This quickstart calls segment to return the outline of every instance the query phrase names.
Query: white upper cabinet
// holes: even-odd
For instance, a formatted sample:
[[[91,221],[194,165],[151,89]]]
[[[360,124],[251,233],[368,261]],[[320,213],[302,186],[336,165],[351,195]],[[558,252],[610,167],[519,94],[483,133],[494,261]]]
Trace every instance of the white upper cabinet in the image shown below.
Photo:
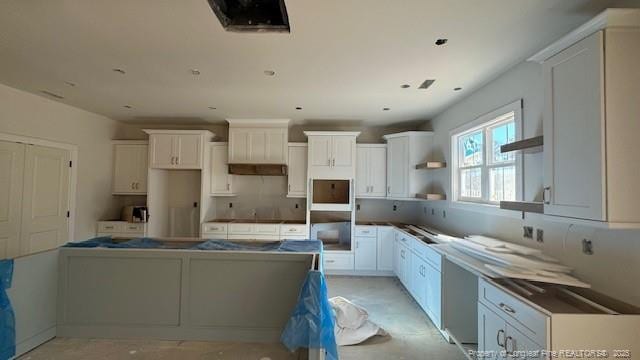
[[[146,141],[116,141],[113,146],[114,150],[113,190],[113,194],[120,195],[143,195],[147,193],[148,159],[148,146]]]
[[[224,142],[217,142],[209,144],[210,158],[210,169],[211,173],[210,196],[234,196],[233,187],[233,175],[228,173],[228,143]]]
[[[360,132],[345,132],[337,131],[333,132],[317,131],[304,131],[308,138],[308,178],[321,179],[351,179],[355,178],[356,172],[356,138]]]
[[[432,132],[426,131],[408,131],[408,132],[386,135],[383,137],[387,142],[386,190],[386,197],[396,199],[415,199],[417,193],[425,192],[426,182],[424,178],[424,173],[416,169],[416,165],[427,161],[427,153],[430,147]]]
[[[226,119],[229,123],[229,164],[287,164],[288,146],[288,124],[289,120],[283,119]]]
[[[387,173],[386,169],[387,163],[387,154],[386,145],[382,144],[357,144],[356,157],[356,197],[361,198],[386,198],[386,189]]]
[[[544,133],[544,213],[548,215],[597,221],[610,227],[637,227],[640,223],[640,214],[637,210],[637,205],[640,201],[640,163],[637,159],[637,137],[640,132],[640,122],[636,120],[640,110],[640,73],[637,69],[640,57],[640,12],[636,11],[634,24],[610,24],[590,35],[579,33],[567,35],[580,41],[568,42],[566,37],[557,42],[565,46],[563,51],[556,42],[530,59],[542,62],[545,88]],[[624,9],[611,9],[602,14],[615,21],[616,14],[631,15]],[[619,17],[630,20],[634,17]]]
[[[289,143],[288,150],[288,182],[287,197],[306,197],[307,189],[307,173],[308,151],[308,147],[306,143]]]
[[[143,130],[149,134],[149,160],[151,168],[162,169],[203,169],[203,164],[204,144],[213,138],[213,134],[206,130]]]

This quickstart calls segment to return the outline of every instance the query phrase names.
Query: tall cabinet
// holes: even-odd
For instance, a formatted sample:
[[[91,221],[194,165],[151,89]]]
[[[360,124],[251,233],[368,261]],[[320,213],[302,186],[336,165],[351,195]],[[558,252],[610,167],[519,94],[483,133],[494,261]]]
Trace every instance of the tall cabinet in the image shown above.
[[[229,174],[228,169],[228,142],[213,142],[209,144],[210,159],[210,168],[211,174],[209,195],[214,196],[235,196],[233,185],[233,175]]]
[[[640,201],[640,163],[637,159],[637,137],[640,132],[640,123],[637,119],[640,109],[640,73],[637,69],[640,62],[640,11],[627,9],[608,9],[593,24],[611,21],[602,29],[589,34],[579,29],[567,37],[543,50],[529,60],[542,62],[545,89],[544,134],[544,214],[602,222],[610,226],[637,226],[640,222],[640,214],[637,210],[637,205]],[[582,26],[586,30],[592,26]]]
[[[288,148],[288,162],[287,197],[297,197],[302,198],[306,197],[307,189],[307,171],[308,147],[307,143],[289,143]]]
[[[361,198],[386,198],[387,156],[386,144],[357,144],[356,149],[356,181],[355,185],[356,193],[356,197]]]
[[[428,152],[430,145],[433,133],[429,131],[407,131],[407,132],[385,135],[384,138],[387,142],[387,182],[386,197],[394,199],[416,199],[416,194],[426,192],[426,181],[424,173],[416,169],[416,165],[427,161]]]

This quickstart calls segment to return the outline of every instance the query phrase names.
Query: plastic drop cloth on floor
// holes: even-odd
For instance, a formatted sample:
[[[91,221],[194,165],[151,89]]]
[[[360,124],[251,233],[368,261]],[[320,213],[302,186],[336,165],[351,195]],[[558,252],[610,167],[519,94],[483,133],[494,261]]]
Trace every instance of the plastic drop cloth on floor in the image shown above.
[[[14,261],[11,259],[6,259],[4,260],[0,260],[0,359],[3,360],[11,358],[15,355],[16,345],[15,320],[15,314],[6,290],[12,287],[13,269]]]
[[[335,335],[337,345],[341,346],[358,344],[376,335],[385,336],[389,334],[377,325],[369,320],[367,311],[363,308],[342,297],[334,297],[328,300],[336,316]]]
[[[301,289],[297,303],[291,316],[281,336],[281,341],[290,351],[294,351],[299,348],[322,349],[326,351],[325,358],[328,360],[338,360],[337,346],[334,331],[334,327],[333,312],[329,303],[326,283],[323,272],[313,270],[308,273]]]

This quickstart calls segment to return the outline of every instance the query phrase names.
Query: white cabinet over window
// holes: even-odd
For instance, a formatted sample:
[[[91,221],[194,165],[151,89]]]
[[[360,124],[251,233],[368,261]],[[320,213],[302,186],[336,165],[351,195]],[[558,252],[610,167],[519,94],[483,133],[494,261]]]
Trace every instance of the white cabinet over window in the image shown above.
[[[356,197],[361,198],[386,198],[386,179],[387,153],[385,144],[357,144],[356,149]]]
[[[148,141],[124,140],[114,141],[113,147],[114,151],[113,190],[113,195],[145,195],[147,191],[148,163]]]
[[[206,142],[212,141],[214,134],[206,130],[164,130],[147,129],[143,130],[149,135],[149,160],[151,168],[160,169],[203,169],[204,148]]]
[[[354,179],[356,172],[356,138],[361,132],[342,132],[306,131],[304,132],[308,137],[308,178],[319,179]]]
[[[640,73],[637,69],[640,61],[640,12],[636,9],[608,9],[591,22],[592,26],[584,26],[579,29],[592,29],[597,25],[601,30],[588,34],[578,30],[543,50],[529,60],[542,62],[545,91],[544,130],[544,211],[546,215],[595,221],[610,227],[639,227],[640,215],[636,207],[640,200],[640,163],[637,158],[637,138],[640,131],[640,123],[637,119],[640,109]]]
[[[226,119],[229,123],[229,164],[278,164],[283,165],[287,164],[288,146],[288,119]]]
[[[386,169],[387,177],[387,186],[386,197],[394,199],[415,199],[417,193],[426,193],[426,183],[424,177],[424,173],[420,170],[416,169],[416,165],[427,161],[428,151],[429,150],[433,133],[429,131],[410,131],[400,133],[385,135],[384,138],[387,142],[387,165]]]
[[[307,191],[307,172],[308,150],[307,143],[289,143],[288,152],[288,176],[287,197],[298,197],[302,198],[306,197]]]
[[[224,142],[215,142],[209,144],[210,158],[211,183],[210,188],[210,196],[235,196],[233,189],[233,175],[229,174],[228,169],[228,143]]]

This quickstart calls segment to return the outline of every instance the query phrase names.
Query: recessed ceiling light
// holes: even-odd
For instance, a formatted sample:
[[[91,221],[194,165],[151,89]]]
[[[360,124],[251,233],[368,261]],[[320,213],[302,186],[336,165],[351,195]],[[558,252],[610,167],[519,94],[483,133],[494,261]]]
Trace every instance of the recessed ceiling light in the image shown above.
[[[266,76],[274,76],[276,74],[275,71],[271,70],[265,70],[264,73]]]
[[[130,105],[124,105],[123,107],[128,109],[132,109],[133,107]]]
[[[64,81],[65,84],[69,86],[74,87],[76,86],[76,83],[68,81]]]
[[[400,86],[401,88],[405,89],[410,87],[410,85],[408,84],[404,84]]]
[[[441,46],[446,44],[448,41],[448,39],[444,38],[440,38],[438,39],[437,39],[435,43],[437,46]]]
[[[115,68],[111,70],[120,74],[124,74],[122,75],[126,74],[126,71],[120,68]]]
[[[457,91],[463,90],[462,89],[462,87],[457,87],[452,90]]]
[[[192,75],[197,76],[201,74],[201,72],[197,69],[191,69],[190,71]]]
[[[419,87],[419,89],[426,89],[433,85],[436,80],[434,79],[426,79]]]
[[[381,110],[385,111],[389,111],[391,109],[388,107],[386,107]]]
[[[304,108],[300,107],[297,107],[294,109],[298,110],[302,110]]]

